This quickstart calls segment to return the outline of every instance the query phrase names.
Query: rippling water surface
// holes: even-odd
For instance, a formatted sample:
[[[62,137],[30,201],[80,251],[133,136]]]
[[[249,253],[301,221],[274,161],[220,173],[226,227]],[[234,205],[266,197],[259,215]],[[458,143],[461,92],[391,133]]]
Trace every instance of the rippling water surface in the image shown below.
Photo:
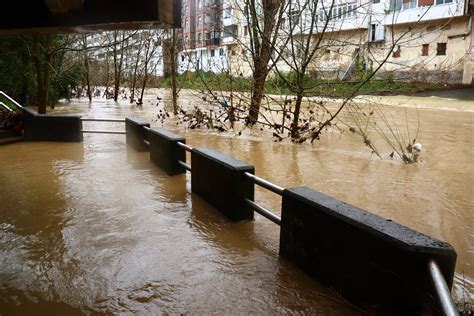
[[[139,313],[246,314],[276,314],[297,313],[339,315],[360,314],[359,310],[346,304],[332,291],[324,288],[278,256],[279,228],[257,214],[255,221],[233,224],[201,199],[190,192],[190,175],[169,177],[150,162],[148,153],[140,153],[127,149],[123,135],[86,135],[83,143],[21,143],[0,147],[0,313],[7,314],[15,312],[40,314],[109,313],[135,312]],[[259,176],[285,187],[305,185],[451,243],[458,252],[455,294],[459,301],[473,299],[474,255],[472,226],[474,209],[474,114],[468,111],[421,109],[420,113],[423,162],[407,166],[391,160],[379,160],[372,156],[354,135],[329,134],[313,145],[280,144],[248,137],[234,137],[198,131],[177,130],[191,145],[209,147],[253,164]],[[103,118],[137,116],[151,121],[153,126],[161,125],[154,120],[159,109],[147,101],[141,109],[123,103],[95,100],[92,105],[82,101],[56,108],[55,113],[80,113],[85,117]],[[281,199],[270,192],[258,189],[255,200],[279,214]],[[83,123],[87,129],[123,129],[122,123]],[[392,107],[388,109],[395,114],[400,110]]]

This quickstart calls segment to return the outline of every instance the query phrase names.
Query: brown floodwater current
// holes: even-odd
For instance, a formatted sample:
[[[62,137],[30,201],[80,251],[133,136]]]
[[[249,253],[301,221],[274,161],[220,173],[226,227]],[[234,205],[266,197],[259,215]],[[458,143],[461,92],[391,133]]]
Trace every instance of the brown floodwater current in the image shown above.
[[[127,149],[124,135],[86,134],[83,143],[24,142],[0,147],[0,314],[94,314],[98,313],[181,314],[295,314],[355,315],[363,313],[278,256],[279,227],[256,214],[253,222],[232,223],[199,197],[190,192],[190,175],[168,176],[149,161],[149,154]],[[410,124],[420,122],[419,140],[423,145],[421,163],[406,165],[397,160],[377,159],[355,134],[330,132],[313,144],[276,143],[251,131],[241,135],[212,133],[204,130],[190,130],[167,123],[163,124],[185,137],[188,143],[196,147],[209,147],[255,165],[257,175],[284,187],[307,186],[452,244],[458,253],[454,292],[457,302],[474,302],[474,235],[472,230],[474,213],[474,112],[465,108],[438,109],[434,107],[418,109],[387,106],[387,111],[405,123],[405,112]],[[152,126],[163,126],[155,120],[160,108],[148,100],[142,107],[132,106],[125,100],[119,103],[97,99],[90,105],[85,99],[57,106],[53,113],[79,114],[92,118],[123,118],[129,116],[141,117],[151,122]],[[281,198],[270,192],[257,188],[256,201],[279,214]],[[123,123],[84,123],[84,129],[124,130]],[[438,100],[443,105],[450,101]]]

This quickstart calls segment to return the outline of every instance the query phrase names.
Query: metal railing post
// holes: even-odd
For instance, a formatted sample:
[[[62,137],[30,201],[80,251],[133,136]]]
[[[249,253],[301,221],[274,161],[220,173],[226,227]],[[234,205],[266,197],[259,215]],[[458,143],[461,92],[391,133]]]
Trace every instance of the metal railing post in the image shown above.
[[[460,315],[451,296],[451,293],[443,275],[439,267],[435,261],[431,260],[428,264],[430,275],[441,307],[444,314],[450,316],[455,316]]]

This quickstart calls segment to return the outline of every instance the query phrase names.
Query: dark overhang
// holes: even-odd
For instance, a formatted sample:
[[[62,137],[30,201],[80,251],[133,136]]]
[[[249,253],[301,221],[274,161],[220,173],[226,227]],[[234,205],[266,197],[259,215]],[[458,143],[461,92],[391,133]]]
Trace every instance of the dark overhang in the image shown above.
[[[35,0],[31,1],[15,0],[7,0],[3,5],[2,13],[0,19],[0,34],[16,34],[42,32],[59,32],[63,33],[96,31],[112,29],[133,29],[147,27],[162,28],[181,27],[181,0]]]

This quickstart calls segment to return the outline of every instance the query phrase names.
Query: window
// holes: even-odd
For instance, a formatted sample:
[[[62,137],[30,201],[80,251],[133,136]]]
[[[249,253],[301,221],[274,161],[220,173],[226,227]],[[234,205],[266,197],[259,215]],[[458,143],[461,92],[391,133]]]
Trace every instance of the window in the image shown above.
[[[294,10],[289,13],[289,15],[291,24],[289,25],[297,25],[299,23],[300,13],[299,11],[295,10]]]
[[[214,49],[211,49],[211,57],[214,57],[215,55],[215,53]]]
[[[202,17],[200,16],[199,15],[198,20],[197,26],[200,27],[202,22]]]
[[[390,0],[390,11],[400,11],[402,7],[402,0]]]
[[[406,10],[416,8],[417,5],[416,0],[403,0],[403,4],[402,6],[403,10]]]
[[[397,48],[398,49],[394,51],[392,55],[393,58],[400,58],[401,56],[401,49],[399,45]]]
[[[198,45],[202,45],[202,33],[198,33]]]
[[[231,8],[227,8],[226,10],[225,8],[224,14],[224,18],[231,18]]]
[[[446,55],[447,44],[445,43],[438,43],[437,46],[437,55]]]
[[[429,6],[433,4],[433,0],[419,0],[418,3],[418,5],[419,7],[424,6]]]
[[[447,3],[451,3],[454,1],[452,0],[436,0],[436,5],[447,4]]]
[[[222,48],[219,49],[219,54],[220,56],[224,56],[224,49]]]
[[[381,2],[379,1],[381,0],[372,0],[372,3],[376,4]]]
[[[248,36],[248,30],[249,30],[248,26],[244,26],[244,36]]]
[[[429,54],[429,44],[423,44],[422,47],[422,56],[428,56]]]
[[[376,24],[371,24],[371,40],[373,43],[376,39]]]
[[[185,59],[184,55],[181,55],[181,60],[183,63]]]
[[[326,10],[322,8],[319,12],[319,18],[321,21],[325,21],[328,19],[343,19],[347,18],[356,17],[356,11],[357,7],[356,3],[348,3],[340,5],[334,6],[333,6],[332,10],[330,9]]]
[[[235,25],[224,26],[224,37],[237,37],[238,35],[238,26],[234,24]]]

